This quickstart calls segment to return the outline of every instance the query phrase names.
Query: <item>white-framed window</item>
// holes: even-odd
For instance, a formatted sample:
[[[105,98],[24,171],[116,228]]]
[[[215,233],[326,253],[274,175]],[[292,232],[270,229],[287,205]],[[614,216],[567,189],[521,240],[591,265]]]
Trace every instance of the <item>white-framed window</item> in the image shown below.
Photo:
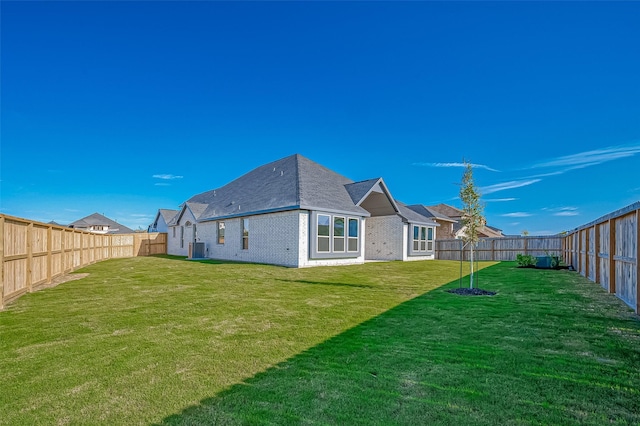
[[[412,240],[412,252],[416,253],[429,252],[433,251],[433,242],[434,232],[433,227],[423,226],[417,225],[413,225]]]
[[[313,220],[312,237],[315,240],[311,252],[312,257],[358,257],[360,250],[360,219],[341,215],[336,215],[325,213],[314,213],[312,216]]]
[[[172,237],[175,238],[176,238],[176,228],[174,225],[172,228]]]
[[[248,219],[241,219],[242,239],[242,249],[244,250],[248,250],[249,246],[249,223]]]
[[[225,242],[225,222],[221,221],[217,221],[217,243],[220,244],[224,244]]]
[[[333,221],[333,252],[345,252],[345,217],[334,216]]]
[[[359,249],[359,220],[355,218],[348,218],[348,252],[357,252]]]
[[[180,229],[180,248],[184,248],[184,226],[181,226]]]

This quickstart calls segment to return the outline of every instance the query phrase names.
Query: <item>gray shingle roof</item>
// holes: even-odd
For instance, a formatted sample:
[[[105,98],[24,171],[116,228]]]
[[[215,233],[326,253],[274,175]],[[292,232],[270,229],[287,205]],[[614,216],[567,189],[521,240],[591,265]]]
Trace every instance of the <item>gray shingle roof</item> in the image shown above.
[[[463,215],[463,211],[455,207],[442,203],[434,206],[425,206],[430,210],[439,213],[448,217],[455,220]]]
[[[433,226],[440,226],[431,219],[413,210],[408,206],[396,200],[400,215],[405,218],[408,222]]]
[[[94,213],[90,215],[80,219],[73,222],[68,225],[69,227],[78,228],[87,228],[90,226],[100,225],[104,225],[108,226],[108,234],[116,233],[120,234],[125,233],[133,233],[133,230],[106,217],[98,213]]]
[[[426,217],[436,219],[454,222],[456,222],[456,220],[449,217],[433,209],[423,205],[418,204],[412,205],[406,206],[410,209]]]
[[[345,185],[347,191],[351,197],[353,202],[356,204],[360,203],[367,193],[379,182],[380,178],[376,178],[363,181],[353,183]]]
[[[178,210],[168,209],[159,209],[159,213],[162,217],[164,219],[165,223],[169,223],[179,212]]]
[[[295,154],[259,167],[251,171],[220,188],[195,195],[188,200],[187,204],[198,220],[213,220],[221,218],[285,210],[300,209],[326,210],[368,216],[368,212],[355,204],[345,185],[352,184],[353,181],[326,168],[298,154]]]

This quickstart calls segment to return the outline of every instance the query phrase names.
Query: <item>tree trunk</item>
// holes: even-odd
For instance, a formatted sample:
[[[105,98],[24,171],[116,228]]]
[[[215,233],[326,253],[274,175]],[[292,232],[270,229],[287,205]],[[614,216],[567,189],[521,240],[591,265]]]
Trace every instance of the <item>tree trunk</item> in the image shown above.
[[[471,266],[470,279],[470,288],[473,289],[474,269],[473,247],[473,243],[471,243],[470,246],[470,262]]]

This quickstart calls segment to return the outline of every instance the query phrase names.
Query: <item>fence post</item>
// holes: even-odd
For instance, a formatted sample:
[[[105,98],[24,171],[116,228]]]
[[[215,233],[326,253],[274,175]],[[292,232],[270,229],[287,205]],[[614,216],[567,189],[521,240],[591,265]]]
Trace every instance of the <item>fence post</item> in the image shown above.
[[[584,269],[585,273],[584,276],[590,279],[589,275],[590,261],[589,261],[590,239],[590,232],[589,228],[585,228],[585,260]]]
[[[493,261],[497,260],[495,258],[495,239],[494,237],[491,241],[491,260]]]
[[[0,309],[4,309],[4,289],[5,285],[4,281],[4,229],[5,217],[0,214]]]
[[[614,259],[616,251],[615,224],[615,218],[609,220],[609,292],[616,294],[616,280],[615,259]]]
[[[51,283],[52,279],[52,265],[53,261],[52,246],[52,233],[53,235],[52,225],[49,225],[47,229],[47,284]]]
[[[601,237],[600,232],[600,224],[594,224],[594,235],[595,239],[594,244],[594,250],[595,272],[595,277],[594,281],[599,284],[601,284],[600,273],[600,268],[601,270],[600,264],[599,249]]]
[[[32,242],[33,236],[33,222],[29,222],[27,226],[27,231],[26,235],[27,241],[26,240],[27,246],[27,274],[26,278],[27,292],[31,293],[33,291],[32,286],[32,275],[33,253],[33,246]]]
[[[636,310],[635,310],[637,314],[640,313],[640,285],[638,282],[640,279],[640,209],[637,209],[636,212]]]

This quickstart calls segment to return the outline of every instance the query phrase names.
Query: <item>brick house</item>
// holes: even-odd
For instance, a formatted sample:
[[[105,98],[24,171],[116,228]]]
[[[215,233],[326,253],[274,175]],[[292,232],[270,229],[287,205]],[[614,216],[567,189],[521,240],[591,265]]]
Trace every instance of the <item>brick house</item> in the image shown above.
[[[431,219],[440,225],[438,232],[438,239],[457,239],[463,237],[465,230],[461,220],[464,211],[455,207],[442,203],[434,206],[413,205],[407,207]],[[492,226],[484,225],[478,232],[479,238],[495,238],[504,237],[501,230]]]
[[[196,247],[198,242],[204,258],[273,264],[291,267],[303,267],[327,265],[359,264],[367,260],[422,260],[434,258],[434,242],[438,224],[394,199],[382,178],[355,182],[328,169],[300,155],[296,154],[259,167],[234,180],[223,187],[198,194],[188,199],[168,225],[168,254],[189,255],[189,246]]]

